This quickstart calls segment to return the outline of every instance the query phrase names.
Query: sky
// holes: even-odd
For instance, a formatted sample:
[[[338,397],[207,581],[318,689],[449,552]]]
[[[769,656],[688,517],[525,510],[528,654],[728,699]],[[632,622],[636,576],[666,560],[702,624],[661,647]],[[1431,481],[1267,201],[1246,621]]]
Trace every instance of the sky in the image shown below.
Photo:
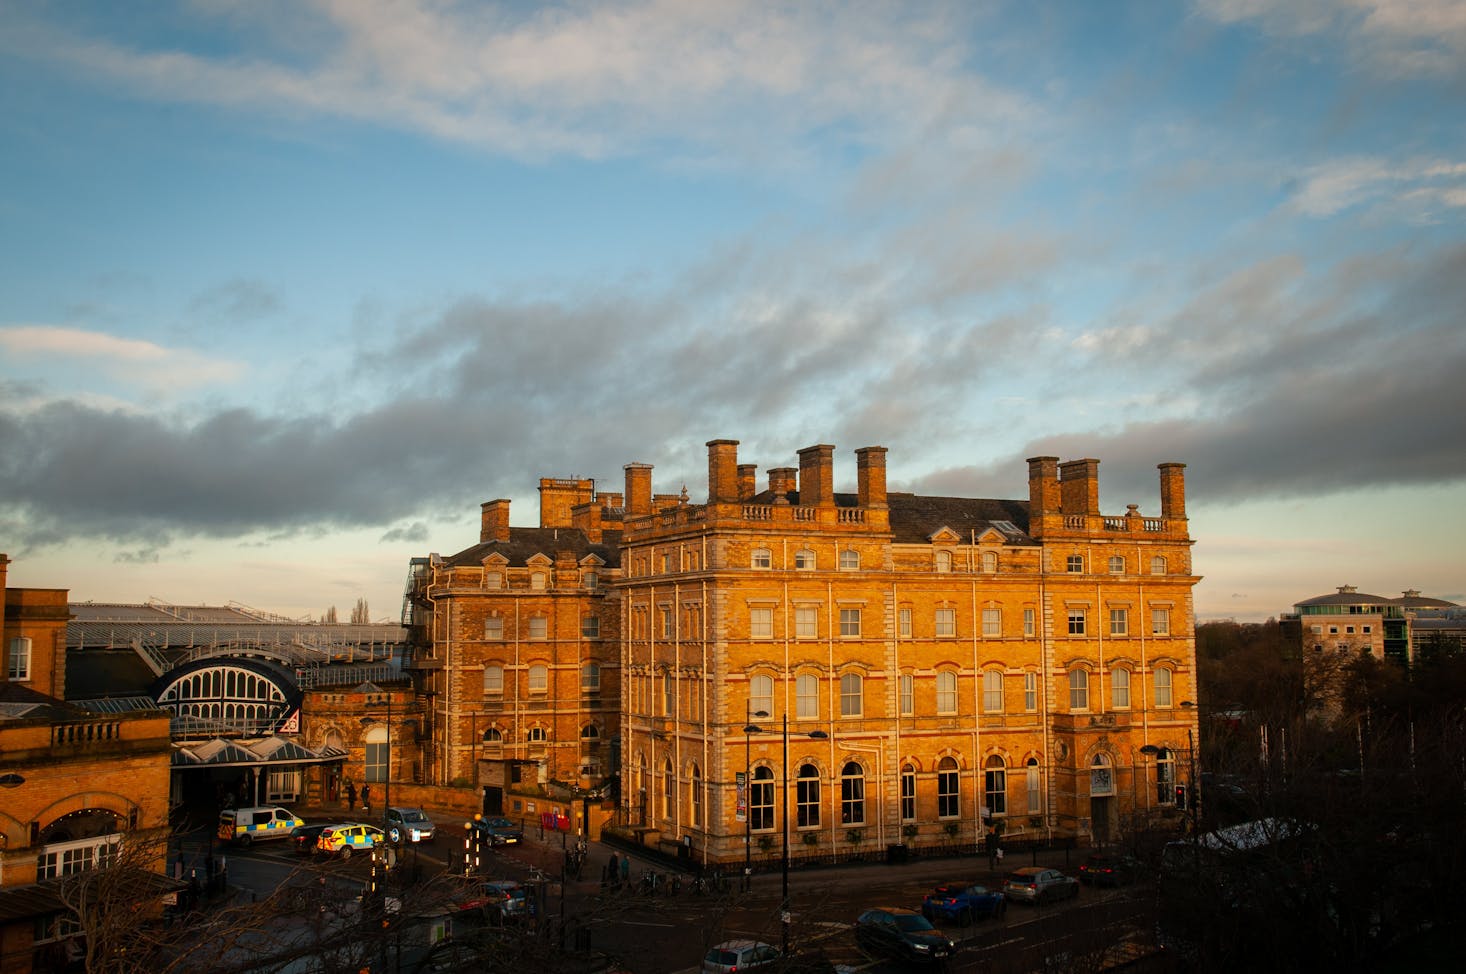
[[[161,0],[144,4],[11,0],[0,5],[0,541],[14,586],[68,588],[73,600],[244,605],[299,618],[368,601],[373,619],[398,617],[410,558],[476,544],[480,502],[510,497],[515,525],[538,524],[538,477],[589,477],[618,492],[627,462],[652,463],[655,491],[706,498],[707,440],[738,439],[740,462],[793,467],[803,446],[836,445],[836,489],[854,489],[856,447],[887,446],[890,489],[956,496],[1027,498],[1027,457],[1099,458],[1102,510],[1159,514],[1158,463],[1185,462],[1199,619],[1263,620],[1337,586],[1466,598],[1466,0],[1155,0],[1148,2],[726,3],[666,0],[553,4],[388,0]]]

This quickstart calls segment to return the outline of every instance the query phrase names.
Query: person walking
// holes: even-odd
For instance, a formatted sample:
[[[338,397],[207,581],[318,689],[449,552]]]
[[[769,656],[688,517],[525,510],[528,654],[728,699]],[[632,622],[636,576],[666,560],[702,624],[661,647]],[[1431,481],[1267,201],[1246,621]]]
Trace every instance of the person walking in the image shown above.
[[[610,885],[615,886],[619,886],[620,875],[618,858],[615,852],[612,852],[608,863],[607,876]]]
[[[369,783],[364,783],[361,789],[361,798],[364,811],[370,813],[371,809],[370,798],[370,787]]]
[[[629,855],[621,858],[620,865],[620,874],[622,885],[629,885],[630,869],[630,861]]]
[[[355,806],[357,795],[356,788],[353,780],[348,777],[345,784],[346,799],[348,807],[348,811],[353,811]]]

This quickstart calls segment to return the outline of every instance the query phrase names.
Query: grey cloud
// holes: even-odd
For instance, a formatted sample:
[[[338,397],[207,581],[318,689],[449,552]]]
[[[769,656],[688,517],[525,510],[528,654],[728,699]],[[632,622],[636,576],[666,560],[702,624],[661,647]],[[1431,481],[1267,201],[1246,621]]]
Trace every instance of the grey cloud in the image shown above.
[[[382,535],[379,541],[383,543],[418,543],[425,542],[429,537],[429,531],[426,524],[420,521],[416,521],[409,525],[393,528]]]
[[[251,321],[266,317],[280,310],[281,303],[277,295],[263,282],[255,279],[235,278],[197,295],[190,303],[190,311],[231,322]]]

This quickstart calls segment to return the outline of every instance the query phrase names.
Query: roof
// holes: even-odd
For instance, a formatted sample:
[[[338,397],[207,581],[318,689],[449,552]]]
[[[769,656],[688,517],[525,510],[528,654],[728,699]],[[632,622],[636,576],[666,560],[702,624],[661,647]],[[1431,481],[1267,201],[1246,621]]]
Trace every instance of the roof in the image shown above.
[[[1397,600],[1370,594],[1357,592],[1353,586],[1343,585],[1334,593],[1315,597],[1295,603],[1295,608],[1309,606],[1390,605],[1396,604]]]
[[[444,559],[444,563],[450,567],[479,566],[485,558],[497,553],[502,556],[512,565],[523,565],[536,554],[554,558],[558,552],[570,551],[578,562],[591,554],[597,556],[611,569],[620,565],[619,543],[622,533],[618,530],[603,531],[601,543],[592,543],[583,530],[576,528],[538,528],[510,528],[510,540],[481,542]]]
[[[217,738],[204,743],[185,747],[176,744],[171,763],[176,768],[199,767],[233,767],[292,764],[313,764],[327,762],[342,756],[343,752],[333,747],[324,747],[319,750],[312,750],[294,741],[276,736],[251,743],[239,741],[228,741]]]
[[[60,699],[46,695],[24,685],[7,681],[0,684],[0,719],[30,719],[41,718],[56,721],[71,721],[89,718],[91,714]]]

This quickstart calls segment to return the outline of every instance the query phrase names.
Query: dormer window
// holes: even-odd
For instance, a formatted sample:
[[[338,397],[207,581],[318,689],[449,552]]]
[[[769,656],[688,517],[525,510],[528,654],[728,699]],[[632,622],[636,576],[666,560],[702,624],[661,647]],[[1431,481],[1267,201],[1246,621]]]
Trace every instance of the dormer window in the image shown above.
[[[944,550],[938,550],[935,554],[935,570],[939,573],[950,573],[952,569],[952,555],[950,551]]]

